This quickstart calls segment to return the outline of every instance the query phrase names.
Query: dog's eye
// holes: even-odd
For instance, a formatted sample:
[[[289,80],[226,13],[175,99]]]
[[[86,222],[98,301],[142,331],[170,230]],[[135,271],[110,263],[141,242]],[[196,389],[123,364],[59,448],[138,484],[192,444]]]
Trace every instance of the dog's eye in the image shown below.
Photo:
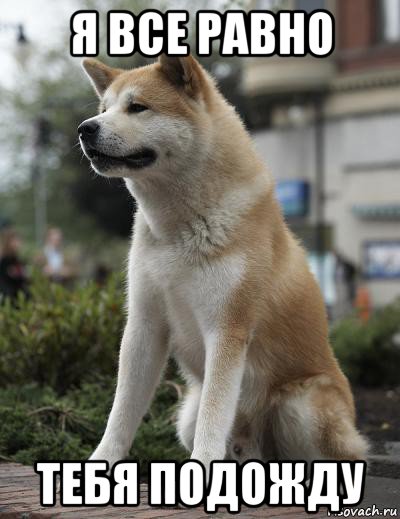
[[[127,108],[128,113],[139,113],[148,109],[148,107],[144,105],[137,103],[130,103]]]

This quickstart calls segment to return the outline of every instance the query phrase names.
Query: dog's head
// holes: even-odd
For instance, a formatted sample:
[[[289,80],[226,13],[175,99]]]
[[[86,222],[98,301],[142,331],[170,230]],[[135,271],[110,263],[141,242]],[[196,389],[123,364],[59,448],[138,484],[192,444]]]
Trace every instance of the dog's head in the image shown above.
[[[189,165],[194,157],[198,158],[207,153],[207,144],[211,122],[206,108],[210,92],[213,88],[211,79],[193,57],[169,57],[162,55],[156,63],[128,71],[109,67],[95,59],[84,59],[83,66],[100,99],[100,107],[99,114],[82,122],[78,128],[79,137],[82,148],[95,170],[101,175],[135,178],[141,175],[166,174],[170,171],[178,171],[180,166]]]

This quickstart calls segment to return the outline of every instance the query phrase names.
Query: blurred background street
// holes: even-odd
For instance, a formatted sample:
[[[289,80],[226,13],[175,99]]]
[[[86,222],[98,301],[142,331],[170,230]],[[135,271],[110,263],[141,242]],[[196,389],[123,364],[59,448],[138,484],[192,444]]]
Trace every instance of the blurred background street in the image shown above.
[[[122,181],[101,178],[92,172],[78,145],[77,124],[97,111],[97,101],[80,67],[80,59],[69,56],[69,18],[76,9],[98,9],[102,27],[110,4],[106,1],[3,0],[0,15],[0,320],[0,423],[14,423],[6,430],[0,431],[0,456],[27,463],[39,457],[86,457],[99,436],[111,399],[119,339],[123,325],[121,273],[124,269],[135,206]],[[196,9],[328,9],[336,19],[336,51],[327,58],[221,58],[215,45],[213,55],[200,61],[213,73],[226,97],[234,104],[254,137],[255,143],[276,181],[277,195],[288,223],[306,247],[310,265],[323,291],[332,331],[332,342],[337,356],[355,389],[361,428],[374,441],[381,455],[400,445],[400,218],[400,0],[254,0],[247,2],[208,2],[196,2]],[[173,365],[138,436],[132,455],[142,460],[183,457],[183,453],[176,444],[173,429],[174,407],[182,392],[181,382]],[[149,2],[121,0],[113,3],[112,9],[128,9],[136,13],[146,8],[190,10],[192,22],[196,11],[192,2],[182,0]],[[143,57],[108,58],[104,30],[100,43],[101,58],[110,65],[128,68],[146,63]],[[106,396],[100,403],[96,396],[99,387]],[[195,41],[194,30],[190,29],[190,41]]]

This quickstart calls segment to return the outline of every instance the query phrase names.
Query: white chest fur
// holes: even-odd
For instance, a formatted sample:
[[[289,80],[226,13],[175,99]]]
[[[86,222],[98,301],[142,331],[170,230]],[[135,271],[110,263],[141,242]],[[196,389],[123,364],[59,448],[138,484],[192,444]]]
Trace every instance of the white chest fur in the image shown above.
[[[245,267],[245,257],[236,253],[194,264],[189,264],[185,261],[185,257],[175,246],[148,246],[142,260],[152,284],[160,290],[165,303],[165,310],[170,330],[171,339],[171,346],[178,357],[183,356],[182,360],[188,367],[192,367],[191,371],[202,371],[203,367],[198,365],[204,363],[204,345],[208,336],[218,334],[226,307],[243,278]]]

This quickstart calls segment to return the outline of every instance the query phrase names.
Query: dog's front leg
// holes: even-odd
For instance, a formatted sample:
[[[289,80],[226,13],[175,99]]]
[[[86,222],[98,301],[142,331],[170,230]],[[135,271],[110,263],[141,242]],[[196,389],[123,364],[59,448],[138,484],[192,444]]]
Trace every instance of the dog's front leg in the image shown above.
[[[107,460],[111,466],[117,461],[126,457],[129,452],[136,430],[151,401],[166,361],[167,353],[167,340],[165,326],[162,321],[160,309],[156,303],[156,296],[153,303],[150,295],[144,291],[134,294],[132,308],[129,312],[129,316],[121,344],[117,387],[112,408],[104,435],[100,443],[90,459],[97,460]]]
[[[192,458],[201,461],[208,472],[211,461],[224,459],[226,452],[226,446],[234,421],[239,397],[242,378],[244,370],[247,347],[246,342],[247,334],[239,334],[235,337],[231,335],[213,334],[206,342],[206,360],[204,380],[194,439],[194,449],[192,453]]]

